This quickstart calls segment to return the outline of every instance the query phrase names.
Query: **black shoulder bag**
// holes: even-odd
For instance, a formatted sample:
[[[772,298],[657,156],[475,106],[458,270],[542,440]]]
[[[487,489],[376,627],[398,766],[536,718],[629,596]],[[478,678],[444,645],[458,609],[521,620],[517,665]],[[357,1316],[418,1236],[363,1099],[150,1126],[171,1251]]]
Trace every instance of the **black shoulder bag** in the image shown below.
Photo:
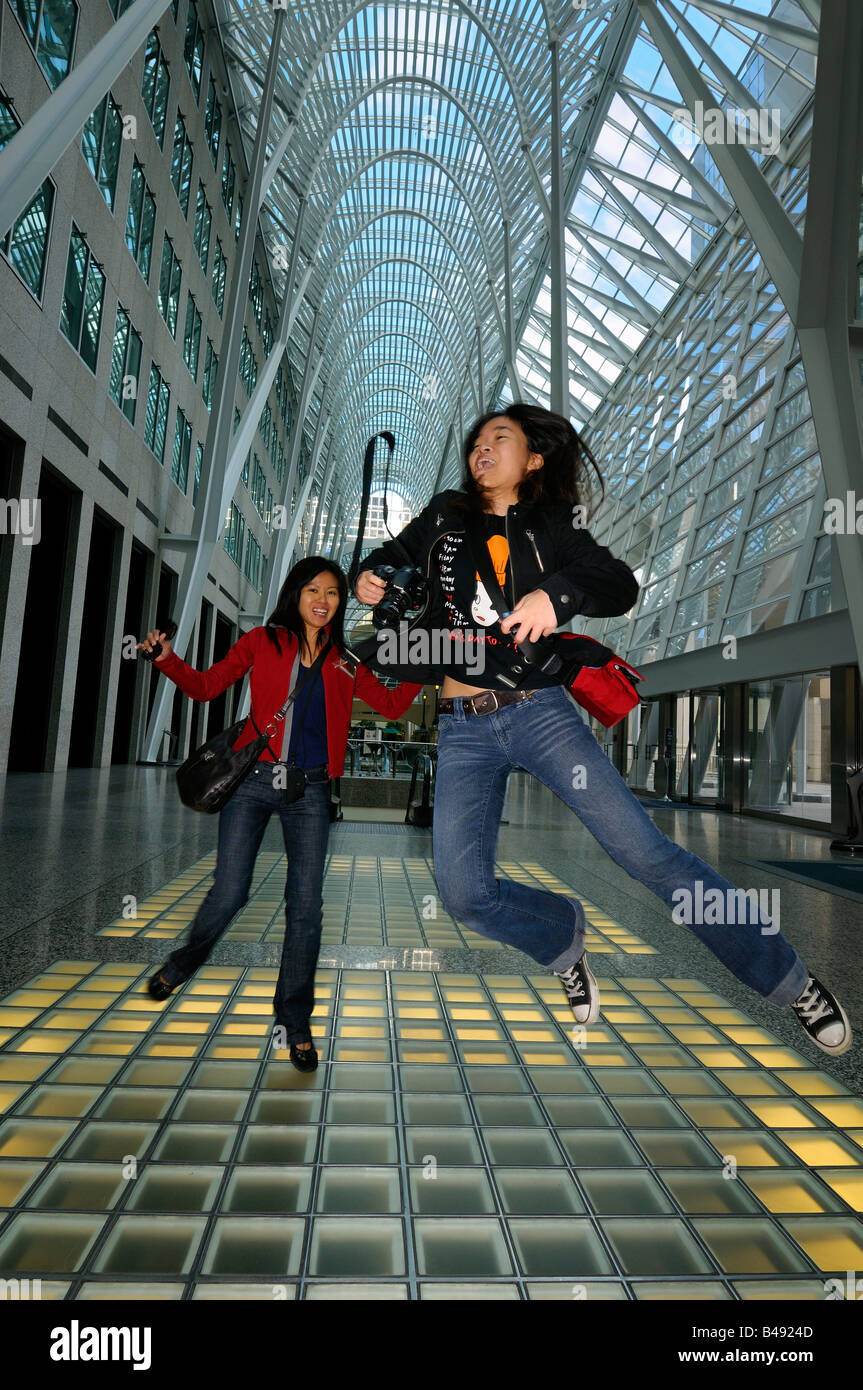
[[[204,813],[219,812],[255,764],[299,693],[316,675],[321,668],[332,641],[329,637],[321,652],[304,674],[281,708],[252,742],[237,751],[233,746],[248,721],[243,718],[202,745],[177,769],[176,778],[181,801],[189,808]],[[299,799],[305,788],[305,774],[302,768],[288,768],[287,801]],[[300,664],[298,651],[295,664]]]

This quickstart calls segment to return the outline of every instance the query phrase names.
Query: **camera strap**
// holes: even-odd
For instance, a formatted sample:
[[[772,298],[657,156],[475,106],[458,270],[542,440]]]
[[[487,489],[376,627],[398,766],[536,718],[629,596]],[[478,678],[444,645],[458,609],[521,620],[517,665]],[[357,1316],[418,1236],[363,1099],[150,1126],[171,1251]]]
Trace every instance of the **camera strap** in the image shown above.
[[[499,626],[500,620],[510,608],[509,602],[497,578],[479,517],[472,512],[466,522],[466,537],[476,570],[500,617],[489,629],[499,634],[501,643],[496,652],[496,660],[509,660],[512,675],[518,682],[530,666],[549,675],[555,674],[560,665],[556,659],[558,643],[554,638],[542,638],[533,643],[522,642],[518,645],[522,648],[521,660],[504,642],[513,635],[503,633]],[[512,583],[513,601],[512,608],[518,601],[518,596]],[[509,559],[511,583],[514,568],[511,553]]]

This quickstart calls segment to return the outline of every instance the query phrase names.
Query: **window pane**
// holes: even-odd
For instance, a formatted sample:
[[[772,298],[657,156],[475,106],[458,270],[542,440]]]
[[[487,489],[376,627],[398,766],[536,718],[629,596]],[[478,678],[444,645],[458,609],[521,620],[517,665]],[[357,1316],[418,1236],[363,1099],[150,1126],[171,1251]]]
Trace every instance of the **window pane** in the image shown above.
[[[9,255],[15,269],[34,295],[41,297],[47,249],[48,229],[54,194],[53,184],[47,178],[41,188],[12,230],[9,242]]]
[[[113,211],[122,135],[122,118],[116,103],[109,96],[108,101],[103,143],[102,157],[99,176],[99,184],[108,205]]]
[[[107,99],[107,94],[93,112],[85,124],[82,136],[82,151],[86,162],[94,177],[98,177],[100,151]]]
[[[87,245],[73,224],[68,255],[64,294],[61,312],[61,329],[77,349],[80,337],[81,320],[84,298],[84,282],[87,258]]]
[[[128,333],[129,329],[129,318],[122,306],[118,305],[113,346],[111,370],[109,385],[109,393],[112,399],[119,405],[121,401],[122,386]]]
[[[184,51],[184,56],[191,83],[197,100],[200,94],[203,60],[204,41],[196,6],[195,0],[189,0],[189,6]]]
[[[138,260],[138,264],[145,281],[149,283],[149,278],[155,219],[155,201],[149,189],[145,187]]]
[[[91,258],[88,276],[81,346],[81,356],[95,373],[96,367],[104,292],[105,278],[103,273]]]
[[[15,8],[29,40],[35,46],[37,34],[39,6],[39,0],[15,0]]]
[[[77,0],[43,0],[41,23],[37,53],[40,64],[52,88],[56,88],[69,71],[78,13]]]

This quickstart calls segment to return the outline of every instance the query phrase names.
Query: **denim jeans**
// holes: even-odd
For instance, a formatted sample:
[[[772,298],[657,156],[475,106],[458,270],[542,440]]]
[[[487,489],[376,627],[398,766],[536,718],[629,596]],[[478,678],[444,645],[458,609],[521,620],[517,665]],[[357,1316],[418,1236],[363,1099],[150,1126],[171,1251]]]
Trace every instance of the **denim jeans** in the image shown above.
[[[733,890],[733,885],[706,863],[661,833],[603,752],[564,686],[537,691],[528,699],[486,715],[465,715],[462,698],[455,697],[452,714],[440,716],[434,815],[434,858],[438,888],[446,911],[473,930],[521,950],[557,972],[579,960],[584,951],[585,915],[579,900],[494,877],[496,845],[507,779],[511,770],[521,768],[534,775],[574,811],[614,861],[673,908],[681,903],[671,897],[676,889],[688,889],[698,901],[697,880],[706,896],[710,889]],[[747,899],[743,922],[722,925],[694,924],[689,928],[738,978],[774,1004],[788,1004],[799,996],[809,975],[798,954],[767,917]]]
[[[314,982],[322,925],[322,887],[329,828],[327,767],[309,769],[305,794],[295,802],[285,803],[284,791],[273,785],[273,764],[258,763],[234,793],[219,815],[218,843],[214,882],[196,914],[187,943],[173,952],[161,972],[172,985],[185,981],[203,963],[232,920],[247,902],[256,859],[270,815],[279,814],[288,862],[285,896],[286,927],[274,1004],[276,1025],[285,1026],[287,1042],[311,1042],[310,1018],[314,1005]]]

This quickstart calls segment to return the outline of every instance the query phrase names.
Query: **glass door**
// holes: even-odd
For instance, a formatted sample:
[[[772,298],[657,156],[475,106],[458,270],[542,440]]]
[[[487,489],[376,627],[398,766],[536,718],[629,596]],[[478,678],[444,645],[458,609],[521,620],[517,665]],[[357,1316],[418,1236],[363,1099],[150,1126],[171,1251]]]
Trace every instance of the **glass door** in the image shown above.
[[[722,690],[701,690],[692,693],[693,712],[688,753],[689,775],[689,799],[694,803],[717,805],[725,803],[725,769],[724,750],[725,702]]]

